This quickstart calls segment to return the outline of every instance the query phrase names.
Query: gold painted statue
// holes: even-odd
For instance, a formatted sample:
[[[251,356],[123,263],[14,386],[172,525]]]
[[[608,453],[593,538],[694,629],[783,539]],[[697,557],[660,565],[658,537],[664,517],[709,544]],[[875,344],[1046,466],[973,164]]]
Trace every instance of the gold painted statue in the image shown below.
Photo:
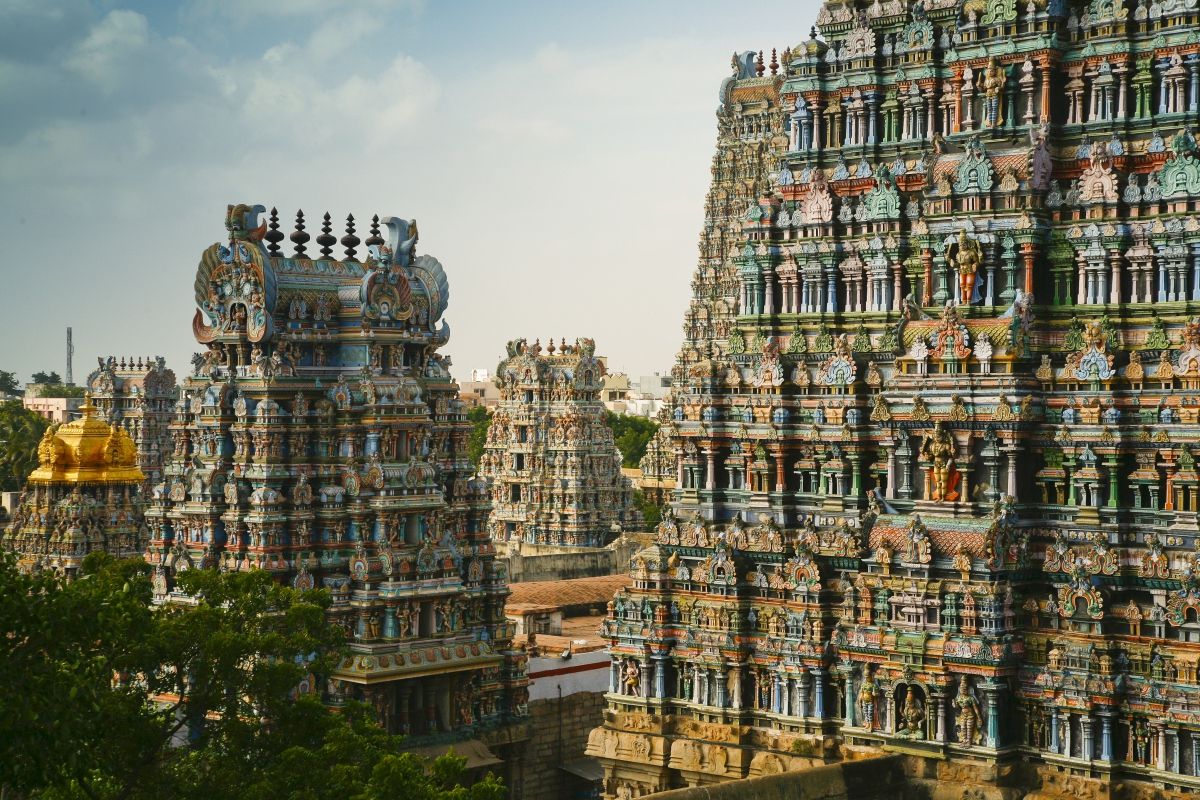
[[[918,700],[914,691],[906,689],[906,697],[901,714],[904,724],[903,733],[909,736],[920,738],[924,737],[923,723],[926,716],[922,703]]]
[[[1004,121],[1002,111],[1004,90],[1007,77],[1004,68],[999,65],[995,58],[991,58],[987,66],[983,69],[981,82],[984,95],[984,114],[983,127],[988,128],[996,128],[1002,126]]]
[[[982,262],[982,254],[980,246],[977,240],[968,237],[965,230],[960,230],[956,241],[947,246],[947,259],[958,274],[960,293],[960,305],[971,305],[978,270]]]
[[[978,702],[970,691],[969,680],[965,677],[960,680],[958,693],[954,700],[954,704],[958,711],[957,727],[959,743],[975,746],[980,744],[982,737],[981,727],[982,719]]]
[[[959,497],[958,487],[962,476],[956,468],[956,445],[949,432],[942,428],[940,420],[934,424],[933,431],[922,444],[921,455],[930,462],[932,501],[937,502],[955,502]]]

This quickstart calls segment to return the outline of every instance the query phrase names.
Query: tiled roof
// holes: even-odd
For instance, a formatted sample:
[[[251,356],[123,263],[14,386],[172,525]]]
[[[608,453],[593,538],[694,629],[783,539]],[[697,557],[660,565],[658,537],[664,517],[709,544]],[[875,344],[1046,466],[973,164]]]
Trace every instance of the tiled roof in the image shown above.
[[[509,604],[533,605],[559,607],[587,605],[598,603],[606,603],[611,600],[617,591],[632,584],[629,575],[614,575],[566,580],[527,582],[510,584]]]
[[[972,557],[983,558],[987,533],[992,523],[991,518],[949,518],[928,516],[921,519],[928,530],[933,553],[940,556],[953,557],[962,545]],[[872,527],[869,538],[870,548],[874,550],[885,541],[897,552],[904,552],[908,540],[907,533],[910,519],[909,515],[881,515]]]

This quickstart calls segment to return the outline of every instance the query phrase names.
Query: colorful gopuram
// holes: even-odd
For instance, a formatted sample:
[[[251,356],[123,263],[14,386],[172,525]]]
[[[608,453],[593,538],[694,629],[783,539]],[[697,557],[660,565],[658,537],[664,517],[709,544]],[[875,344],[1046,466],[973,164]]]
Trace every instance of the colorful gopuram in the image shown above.
[[[147,550],[158,595],[171,597],[173,573],[184,568],[263,569],[298,588],[324,587],[333,594],[332,619],[347,630],[350,652],[323,690],[330,704],[353,698],[370,703],[388,730],[409,735],[414,746],[432,740],[480,740],[512,767],[519,759],[527,697],[524,653],[512,647],[512,625],[504,617],[505,581],[486,530],[488,499],[467,455],[468,423],[445,357],[437,352],[449,340],[447,276],[437,258],[416,254],[417,222],[374,217],[365,242],[356,235],[352,216],[340,241],[345,255],[334,257],[337,241],[327,214],[311,256],[302,213],[290,237],[295,252],[285,256],[276,213],[260,225],[261,206],[235,205],[227,209],[227,240],[204,250],[196,273],[194,335],[204,349],[184,383],[169,426],[174,446],[146,513],[151,535]]]
[[[143,474],[139,467],[135,443],[122,427],[108,424],[96,418],[96,408],[87,396],[78,419],[46,430],[38,446],[38,466],[29,476],[13,518],[0,537],[0,546],[17,554],[19,568],[27,571],[52,570],[70,579],[77,575],[85,557],[93,551],[105,551],[118,558],[136,557],[144,551],[148,535],[144,520]]]
[[[720,91],[717,150],[684,340],[674,373],[671,433],[678,460],[673,512],[632,566],[633,587],[614,598],[605,626],[613,660],[608,709],[588,748],[604,764],[606,797],[634,797],[666,788],[725,781],[883,750],[923,758],[937,797],[1168,797],[1200,787],[1200,471],[1200,157],[1193,131],[1200,116],[1200,15],[1195,0],[927,0],[824,3],[810,39],[779,54],[740,54]]]
[[[88,376],[87,383],[99,417],[111,423],[118,423],[129,433],[135,444],[139,465],[146,478],[147,489],[161,481],[161,468],[166,458],[172,451],[172,441],[169,427],[178,393],[174,371],[167,368],[162,357],[115,358],[98,358],[99,366]]]
[[[531,345],[522,339],[507,343],[507,357],[497,366],[494,380],[500,392],[500,403],[493,413],[480,466],[480,475],[489,482],[491,495],[490,533],[495,541],[567,546],[601,547],[624,531],[641,527],[641,515],[633,501],[633,486],[621,473],[621,455],[615,445],[600,394],[606,367],[596,355],[592,339],[577,339],[574,345],[548,343],[544,351],[539,340]]]

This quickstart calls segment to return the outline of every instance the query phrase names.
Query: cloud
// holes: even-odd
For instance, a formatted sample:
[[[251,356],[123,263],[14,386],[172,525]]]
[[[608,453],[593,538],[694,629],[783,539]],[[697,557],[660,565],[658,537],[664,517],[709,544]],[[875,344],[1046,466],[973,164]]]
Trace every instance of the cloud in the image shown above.
[[[112,92],[120,86],[127,70],[139,63],[150,39],[149,25],[146,17],[136,12],[127,10],[113,10],[108,13],[88,34],[65,60],[64,66],[86,81],[95,85],[107,92]]]

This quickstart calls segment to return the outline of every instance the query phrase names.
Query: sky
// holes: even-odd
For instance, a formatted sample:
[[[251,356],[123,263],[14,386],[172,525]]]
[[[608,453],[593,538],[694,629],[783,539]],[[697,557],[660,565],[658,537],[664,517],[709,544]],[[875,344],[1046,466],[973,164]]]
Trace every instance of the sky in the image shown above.
[[[820,5],[813,0],[762,9],[713,0],[553,2],[425,0],[185,0],[179,3],[72,0],[0,0],[0,350],[0,370],[15,371],[22,382],[37,370],[65,372],[65,327],[74,327],[76,383],[81,383],[101,355],[163,355],[182,378],[197,347],[191,333],[194,273],[204,247],[223,238],[225,205],[240,202],[279,207],[285,233],[301,208],[314,235],[322,212],[363,223],[374,214],[418,219],[421,251],[438,257],[449,277],[452,372],[461,380],[474,368],[494,368],[510,338],[591,337],[612,368],[635,376],[669,371],[680,343],[715,141],[717,95],[734,50],[784,48],[804,39]]]

